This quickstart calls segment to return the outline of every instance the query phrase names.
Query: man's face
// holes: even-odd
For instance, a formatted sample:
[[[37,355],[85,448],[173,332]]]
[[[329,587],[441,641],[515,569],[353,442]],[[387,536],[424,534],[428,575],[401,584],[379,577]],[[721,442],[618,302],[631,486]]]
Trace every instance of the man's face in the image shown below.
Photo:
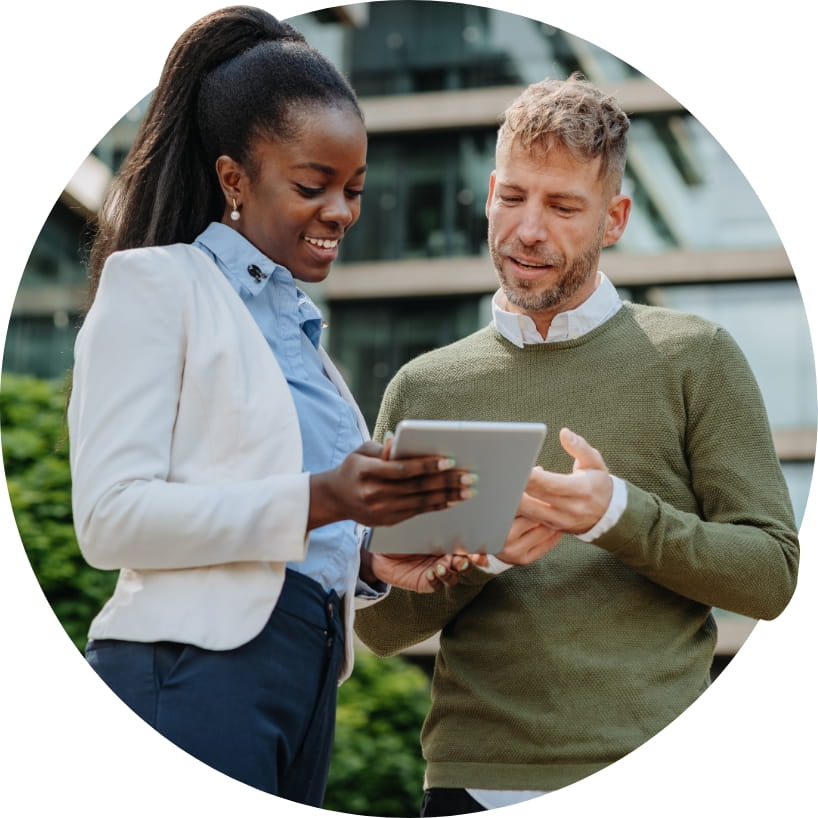
[[[601,248],[615,242],[624,230],[631,203],[625,196],[609,197],[599,173],[600,159],[584,162],[578,161],[564,148],[555,148],[547,152],[537,149],[532,152],[507,143],[498,147],[496,171],[491,176],[487,206],[489,250],[510,309],[532,315],[559,312],[575,308],[594,291]]]

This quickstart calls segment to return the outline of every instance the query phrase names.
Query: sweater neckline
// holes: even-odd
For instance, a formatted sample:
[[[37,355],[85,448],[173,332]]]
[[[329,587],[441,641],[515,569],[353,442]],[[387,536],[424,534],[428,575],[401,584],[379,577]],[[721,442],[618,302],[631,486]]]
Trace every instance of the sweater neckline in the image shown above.
[[[595,340],[623,321],[631,314],[632,306],[631,302],[623,301],[621,306],[614,315],[595,328],[575,338],[556,341],[547,341],[530,344],[526,344],[522,347],[517,346],[500,332],[492,320],[486,328],[496,339],[509,348],[521,354],[535,354],[535,352],[548,352],[576,348]]]

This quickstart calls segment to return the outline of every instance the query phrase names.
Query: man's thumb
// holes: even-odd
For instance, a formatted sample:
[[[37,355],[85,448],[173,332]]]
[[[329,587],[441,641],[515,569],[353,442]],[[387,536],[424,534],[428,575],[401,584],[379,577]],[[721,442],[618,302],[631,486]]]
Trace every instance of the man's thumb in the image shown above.
[[[574,471],[581,469],[601,469],[606,470],[606,466],[599,452],[591,446],[584,438],[567,428],[561,428],[560,433],[560,442],[566,452],[574,458]]]

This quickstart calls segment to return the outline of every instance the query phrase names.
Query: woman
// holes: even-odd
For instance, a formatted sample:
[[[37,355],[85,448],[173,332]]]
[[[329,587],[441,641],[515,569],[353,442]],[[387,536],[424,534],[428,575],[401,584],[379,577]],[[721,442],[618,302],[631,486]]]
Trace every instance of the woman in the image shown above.
[[[91,256],[92,303],[77,341],[72,395],[68,409],[76,529],[83,554],[93,566],[120,571],[115,593],[91,625],[87,657],[92,666],[128,705],[174,743],[219,770],[259,789],[307,804],[321,805],[329,766],[337,682],[351,671],[353,606],[356,598],[376,599],[388,582],[423,592],[454,582],[469,562],[463,557],[390,559],[362,549],[368,526],[392,524],[416,513],[438,509],[470,496],[470,476],[433,457],[389,462],[380,446],[367,441],[366,427],[342,379],[319,345],[322,317],[294,281],[319,282],[327,276],[341,240],[358,218],[366,168],[366,133],[355,95],[341,75],[292,28],[258,9],[236,6],[209,15],[191,26],[173,46],[139,134],[104,207]]]

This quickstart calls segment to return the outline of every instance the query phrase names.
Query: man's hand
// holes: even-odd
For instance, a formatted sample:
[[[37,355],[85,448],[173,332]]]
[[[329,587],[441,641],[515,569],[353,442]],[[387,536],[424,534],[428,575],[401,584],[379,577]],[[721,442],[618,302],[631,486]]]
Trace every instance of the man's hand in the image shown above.
[[[566,452],[574,458],[573,470],[569,475],[546,471],[539,467],[533,469],[519,508],[520,515],[556,531],[575,534],[582,534],[590,530],[606,512],[611,500],[613,489],[612,480],[602,456],[581,437],[564,427],[560,432],[560,441]]]
[[[524,516],[516,516],[513,522],[502,551],[496,554],[497,558],[503,562],[514,565],[525,565],[537,560],[556,546],[564,532],[547,527],[534,520]],[[524,496],[521,508],[524,502],[528,502]]]

